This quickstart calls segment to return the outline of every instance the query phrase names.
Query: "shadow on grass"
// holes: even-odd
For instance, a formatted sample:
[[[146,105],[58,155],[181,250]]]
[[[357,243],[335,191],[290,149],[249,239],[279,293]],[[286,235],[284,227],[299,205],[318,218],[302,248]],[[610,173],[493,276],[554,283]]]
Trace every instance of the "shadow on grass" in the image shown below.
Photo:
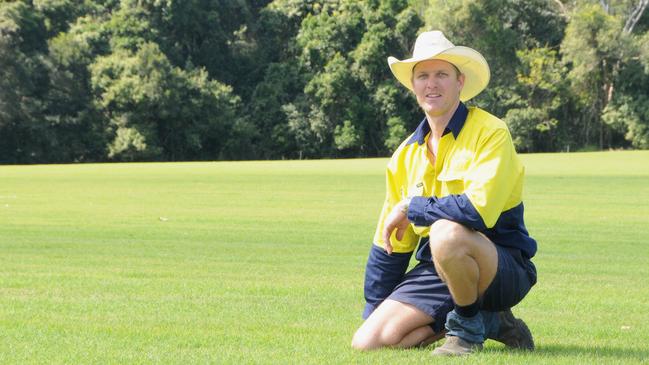
[[[646,361],[649,357],[649,349],[634,349],[615,347],[588,347],[572,345],[559,345],[554,344],[550,345],[540,345],[532,352],[520,352],[521,354],[526,353],[533,355],[540,355],[545,357],[562,356],[575,356],[579,357],[586,356],[593,356],[607,358],[611,358],[631,360],[642,360]],[[502,346],[498,348],[489,348],[488,351],[495,353],[510,353],[513,351]]]

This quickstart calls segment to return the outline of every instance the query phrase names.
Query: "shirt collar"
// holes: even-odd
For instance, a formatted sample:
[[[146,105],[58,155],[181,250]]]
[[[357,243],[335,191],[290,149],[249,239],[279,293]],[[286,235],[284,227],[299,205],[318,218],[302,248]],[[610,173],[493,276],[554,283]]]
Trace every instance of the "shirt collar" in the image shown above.
[[[443,134],[445,135],[451,132],[456,140],[465,123],[468,113],[467,107],[461,102],[460,103],[446,127]],[[425,137],[430,131],[430,127],[425,116],[424,118],[415,131],[411,138],[408,140],[407,145],[417,142],[420,146],[425,143]]]

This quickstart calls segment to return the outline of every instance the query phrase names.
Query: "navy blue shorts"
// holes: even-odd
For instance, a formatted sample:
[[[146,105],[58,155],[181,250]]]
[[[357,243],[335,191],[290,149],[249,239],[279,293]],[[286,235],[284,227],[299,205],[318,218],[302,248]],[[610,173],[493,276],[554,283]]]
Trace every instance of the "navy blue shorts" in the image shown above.
[[[434,264],[429,262],[421,262],[407,273],[388,298],[394,300],[412,305],[432,317],[435,321],[430,325],[436,333],[444,329],[447,313],[454,309],[454,303],[448,288],[437,273]],[[482,310],[493,311],[501,311],[513,307],[521,301],[536,282],[536,270],[531,261],[523,258],[519,250],[496,245],[498,256],[498,269],[494,279],[485,292],[482,298]]]

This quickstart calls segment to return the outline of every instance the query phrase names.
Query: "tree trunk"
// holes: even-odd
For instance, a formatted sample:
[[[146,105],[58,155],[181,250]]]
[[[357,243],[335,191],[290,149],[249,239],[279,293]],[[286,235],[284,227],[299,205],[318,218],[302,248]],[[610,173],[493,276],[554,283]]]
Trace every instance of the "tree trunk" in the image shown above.
[[[640,19],[644,11],[649,4],[649,0],[639,0],[638,3],[631,12],[625,23],[623,30],[627,33],[632,33],[633,29],[637,23]]]

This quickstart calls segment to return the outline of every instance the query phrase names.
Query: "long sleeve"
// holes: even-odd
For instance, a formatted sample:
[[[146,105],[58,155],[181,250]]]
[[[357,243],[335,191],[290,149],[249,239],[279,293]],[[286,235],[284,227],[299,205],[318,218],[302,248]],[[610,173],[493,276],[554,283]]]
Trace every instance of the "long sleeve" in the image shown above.
[[[400,161],[403,157],[399,154],[400,148],[391,159],[386,170],[386,193],[385,200],[376,227],[373,242],[378,247],[383,248],[384,244],[382,234],[384,227],[384,222],[392,210],[400,201],[406,197],[408,182],[405,166]],[[408,253],[414,251],[419,240],[419,236],[414,231],[411,225],[409,226],[400,241],[396,239],[396,230],[391,237],[391,242],[395,253]]]
[[[366,304],[363,314],[363,319],[365,319],[375,310],[378,305],[390,295],[394,289],[401,281],[408,267],[412,252],[406,253],[394,253],[390,256],[381,248],[375,245],[372,245],[366,265],[364,289],[364,293]]]
[[[382,234],[385,220],[393,208],[404,196],[404,186],[407,186],[407,179],[402,161],[402,154],[404,143],[398,150],[397,150],[388,164],[386,171],[386,196],[377,224],[372,245],[366,265],[364,289],[366,304],[363,314],[363,318],[367,318],[381,302],[387,298],[401,281],[407,269],[411,257],[419,238],[409,226],[401,241],[396,240],[395,234],[392,235],[393,254],[389,255],[385,252]]]

